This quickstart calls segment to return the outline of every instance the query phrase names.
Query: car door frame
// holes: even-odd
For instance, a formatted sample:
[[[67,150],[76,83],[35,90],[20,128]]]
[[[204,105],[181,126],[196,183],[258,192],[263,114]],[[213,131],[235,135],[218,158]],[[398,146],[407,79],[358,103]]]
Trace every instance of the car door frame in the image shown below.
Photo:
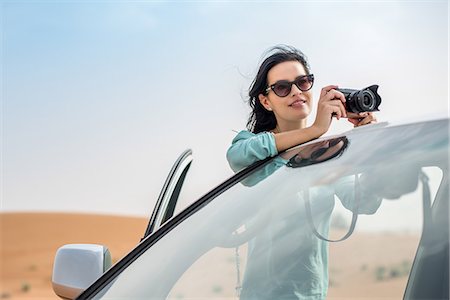
[[[175,209],[185,178],[193,160],[193,153],[191,149],[187,149],[179,156],[173,165],[166,179],[158,198],[151,216],[145,233],[142,239],[144,239],[159,228],[173,216]]]

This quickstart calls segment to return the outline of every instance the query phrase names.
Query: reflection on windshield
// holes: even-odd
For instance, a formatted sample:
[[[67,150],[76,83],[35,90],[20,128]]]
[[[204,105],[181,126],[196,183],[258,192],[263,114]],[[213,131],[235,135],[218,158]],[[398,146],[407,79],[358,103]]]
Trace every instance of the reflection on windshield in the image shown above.
[[[348,139],[345,136],[336,138],[308,145],[303,147],[288,161],[287,166],[294,168],[306,166],[326,161],[339,156],[343,154],[349,143]]]
[[[371,297],[398,299],[404,296],[407,280],[417,252],[419,257],[448,251],[448,154],[448,123],[437,122],[389,129],[375,130],[366,135],[347,135],[348,141],[317,145],[306,150],[311,144],[288,151],[284,157],[278,157],[247,178],[245,184],[236,184],[171,229],[117,276],[116,280],[101,291],[95,298],[188,299],[323,299],[328,296],[344,299]],[[323,238],[338,239],[348,232],[353,214],[359,215],[353,234],[343,242],[330,243],[313,234],[314,228]],[[428,224],[427,235],[439,237],[432,240],[433,250],[428,252],[422,247],[417,251],[421,238],[423,222]],[[430,195],[426,209],[428,213],[423,210],[425,193]],[[305,161],[318,162],[322,157],[326,163],[305,164]],[[305,208],[309,198],[310,212]],[[287,167],[288,162],[293,166],[297,164],[301,167]],[[434,273],[426,276],[433,279]]]
[[[286,165],[293,168],[303,167],[327,161],[342,155],[349,143],[348,139],[344,136],[310,144],[289,150],[283,153],[252,174],[242,181],[242,184],[248,186],[252,186],[265,179],[281,167]]]

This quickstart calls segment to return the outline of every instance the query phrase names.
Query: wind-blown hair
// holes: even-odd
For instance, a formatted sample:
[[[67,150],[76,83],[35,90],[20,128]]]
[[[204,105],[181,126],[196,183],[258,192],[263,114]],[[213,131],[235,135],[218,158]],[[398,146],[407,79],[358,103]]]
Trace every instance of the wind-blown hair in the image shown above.
[[[291,46],[283,45],[278,45],[273,47],[266,52],[267,58],[266,57],[260,66],[256,76],[249,89],[249,104],[252,110],[247,123],[247,129],[252,132],[256,133],[273,130],[276,127],[277,123],[274,113],[271,111],[266,110],[259,100],[259,94],[267,94],[266,90],[268,86],[267,75],[271,68],[280,63],[288,61],[297,61],[301,63],[305,69],[306,73],[310,75],[310,68],[305,55],[299,50]]]

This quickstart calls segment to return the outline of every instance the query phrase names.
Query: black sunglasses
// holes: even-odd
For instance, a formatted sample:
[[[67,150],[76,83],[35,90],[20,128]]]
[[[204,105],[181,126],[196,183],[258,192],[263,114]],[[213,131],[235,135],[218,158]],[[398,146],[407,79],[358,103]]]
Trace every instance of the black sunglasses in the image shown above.
[[[313,161],[317,161],[328,149],[335,146],[342,141],[342,139],[336,138],[331,140],[330,140],[328,144],[328,147],[323,147],[318,149],[311,153],[310,159]]]
[[[271,89],[277,96],[281,97],[285,97],[289,95],[291,91],[292,85],[295,84],[300,91],[305,92],[311,89],[313,85],[314,79],[314,75],[312,74],[308,74],[310,75],[302,75],[298,77],[293,81],[282,80],[278,81],[274,84],[269,86],[266,90],[266,95]]]
[[[293,168],[306,166],[314,164],[331,159],[335,157],[345,150],[348,144],[348,141],[346,137],[338,137],[329,141],[328,146],[319,148],[311,153],[309,157],[303,158],[298,154],[292,157],[287,164],[288,167],[293,167]],[[333,153],[330,157],[320,160],[321,156],[325,154],[331,147],[338,145],[341,141],[345,144],[339,149],[336,149],[335,153]],[[315,145],[312,144],[304,147],[311,147]]]

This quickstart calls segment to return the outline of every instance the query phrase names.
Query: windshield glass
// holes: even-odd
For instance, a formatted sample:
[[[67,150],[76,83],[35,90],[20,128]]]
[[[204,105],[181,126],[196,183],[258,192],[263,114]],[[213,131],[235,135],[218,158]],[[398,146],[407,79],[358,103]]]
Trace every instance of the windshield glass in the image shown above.
[[[223,193],[170,231],[126,268],[93,298],[125,298],[190,299],[194,298],[261,299],[305,299],[379,297],[399,298],[403,296],[424,227],[442,213],[448,225],[448,211],[437,208],[448,202],[448,121],[438,121],[387,128],[374,126],[372,130],[356,130],[345,136],[312,143],[292,149],[272,160]],[[433,243],[439,249],[448,249],[448,237]]]

